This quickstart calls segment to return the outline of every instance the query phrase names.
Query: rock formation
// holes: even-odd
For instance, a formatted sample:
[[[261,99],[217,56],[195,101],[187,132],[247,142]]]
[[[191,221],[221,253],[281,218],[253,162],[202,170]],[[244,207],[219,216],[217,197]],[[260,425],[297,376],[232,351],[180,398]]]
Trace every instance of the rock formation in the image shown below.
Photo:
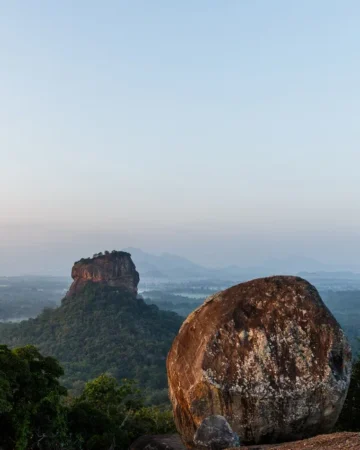
[[[350,381],[351,363],[351,351],[343,332],[314,287],[301,278],[279,276],[255,280],[235,286],[210,297],[185,320],[170,350],[167,361],[168,378],[176,425],[185,445],[189,448],[199,447],[196,440],[203,423],[211,416],[223,416],[233,433],[239,436],[241,444],[261,444],[291,441],[329,432],[334,425],[342,408]],[[202,442],[203,448],[223,448],[210,442]]]
[[[66,296],[70,297],[80,292],[88,282],[99,283],[110,286],[124,288],[136,295],[139,281],[139,275],[129,253],[113,251],[114,252],[96,255],[92,258],[82,259],[74,264],[72,271],[73,282]]]

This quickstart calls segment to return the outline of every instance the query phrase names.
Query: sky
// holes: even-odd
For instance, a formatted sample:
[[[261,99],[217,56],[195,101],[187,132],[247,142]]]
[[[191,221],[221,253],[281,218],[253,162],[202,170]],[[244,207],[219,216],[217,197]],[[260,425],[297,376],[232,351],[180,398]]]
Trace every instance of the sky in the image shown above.
[[[240,0],[126,1],[24,1],[0,2],[0,274],[69,272],[73,261],[105,249],[136,247],[155,253],[168,252],[179,254],[207,266],[254,265],[270,258],[309,257],[337,267],[360,270],[360,182],[359,119],[360,97],[360,3],[356,0]]]

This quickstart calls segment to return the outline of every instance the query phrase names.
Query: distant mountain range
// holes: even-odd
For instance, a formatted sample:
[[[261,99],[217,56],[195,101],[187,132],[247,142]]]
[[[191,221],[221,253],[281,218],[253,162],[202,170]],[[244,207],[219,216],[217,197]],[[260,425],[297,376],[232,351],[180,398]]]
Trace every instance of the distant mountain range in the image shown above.
[[[333,266],[319,262],[311,258],[292,256],[282,259],[269,259],[259,266],[241,267],[234,265],[221,268],[207,268],[193,262],[186,258],[167,253],[156,255],[145,252],[140,249],[131,247],[123,250],[133,255],[131,256],[140,274],[141,279],[146,279],[150,278],[162,281],[174,281],[198,279],[212,279],[232,281],[243,281],[247,279],[278,274],[288,275],[307,274],[314,276],[323,276],[328,273],[338,278],[359,277],[359,275],[349,271],[337,271]]]
[[[344,273],[358,272],[358,267],[326,264],[310,258],[294,255],[283,258],[271,258],[259,264],[246,266],[239,256],[239,264],[216,268],[210,268],[193,262],[187,258],[170,253],[152,254],[137,248],[130,247],[123,250],[131,253],[140,275],[141,280],[148,279],[157,280],[165,282],[170,281],[197,280],[204,279],[218,281],[230,281],[239,282],[258,277],[281,274],[295,275],[301,273],[323,273],[342,274],[340,278],[349,276]],[[54,257],[49,264],[48,257],[41,251],[26,251],[26,258],[23,257],[25,249],[14,249],[0,248],[0,276],[10,275],[63,276],[69,278],[69,257],[71,262],[73,250],[66,249],[54,251]],[[212,266],[215,261],[211,261]]]
[[[122,250],[129,253],[130,253],[141,278],[177,279],[186,279],[207,277],[213,274],[212,270],[192,262],[186,258],[168,253],[163,253],[160,255],[155,255],[145,252],[140,249],[131,247]]]

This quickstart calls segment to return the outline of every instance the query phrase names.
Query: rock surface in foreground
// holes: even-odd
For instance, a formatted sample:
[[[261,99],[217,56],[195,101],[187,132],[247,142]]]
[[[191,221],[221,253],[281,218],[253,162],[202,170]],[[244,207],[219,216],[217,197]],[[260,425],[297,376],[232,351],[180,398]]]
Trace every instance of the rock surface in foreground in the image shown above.
[[[351,450],[360,449],[360,437],[359,433],[334,433],[336,434],[322,435],[301,441],[286,443],[274,446],[275,445],[263,446],[241,447],[242,450],[308,450]]]
[[[181,440],[179,435],[175,434],[176,435],[148,435],[142,436],[133,442],[129,448],[129,450],[186,450]]]
[[[351,364],[351,351],[343,332],[314,287],[304,280],[296,277],[270,277],[241,284],[214,295],[188,317],[182,326],[169,353],[167,363],[170,392],[177,427],[186,447],[195,448],[194,436],[204,420],[213,415],[223,416],[240,439],[241,444],[267,444],[297,440],[328,432],[332,429],[342,408],[350,380]]]
[[[276,446],[272,445],[267,445],[244,447],[240,447],[241,450],[326,450],[351,450],[360,449],[360,433],[335,433],[337,434],[322,435],[313,438],[295,442],[281,444]],[[186,448],[182,443],[179,435],[159,435],[157,436],[144,436],[138,439],[130,446],[130,450],[185,450]],[[232,450],[239,450],[238,446]]]
[[[114,251],[103,255],[101,254],[92,258],[83,259],[75,263],[72,269],[72,274],[73,282],[66,296],[70,297],[81,292],[88,282],[99,283],[114,287],[118,287],[126,289],[135,295],[137,294],[137,288],[139,281],[139,275],[129,253]]]
[[[194,442],[196,446],[200,448],[207,447],[214,449],[218,448],[222,449],[238,445],[238,437],[232,430],[226,419],[222,416],[214,415],[216,416],[210,416],[203,420],[200,426],[197,430],[194,436]]]

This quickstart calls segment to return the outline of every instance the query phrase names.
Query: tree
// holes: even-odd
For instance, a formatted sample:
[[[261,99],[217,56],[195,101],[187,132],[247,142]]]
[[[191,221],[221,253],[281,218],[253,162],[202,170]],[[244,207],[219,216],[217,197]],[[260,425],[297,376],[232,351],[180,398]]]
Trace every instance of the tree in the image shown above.
[[[55,359],[42,356],[35,347],[31,346],[10,350],[3,344],[0,348],[0,427],[2,431],[0,437],[0,446],[5,449],[25,450],[30,449],[55,449],[60,441],[66,436],[66,420],[65,411],[61,404],[61,399],[66,393],[66,389],[59,384],[59,377],[63,374],[63,370]]]
[[[358,358],[356,362],[354,362],[352,370],[351,380],[346,400],[345,401],[344,406],[337,424],[336,427],[339,431],[360,431],[360,358]]]
[[[91,450],[126,449],[133,440],[144,434],[174,432],[174,425],[171,412],[167,409],[152,407],[145,407],[143,396],[134,382],[130,380],[124,380],[119,383],[112,377],[105,374],[87,383],[81,396],[74,401],[69,411],[69,429],[73,437],[84,443],[84,448]]]
[[[107,450],[125,450],[133,440],[146,433],[165,433],[174,431],[174,426],[170,410],[166,408],[144,406],[144,397],[133,380],[124,380],[119,383],[114,377],[104,374],[86,384],[81,395],[76,398],[64,397],[67,393],[58,380],[63,374],[63,370],[54,358],[42,356],[34,346],[27,346],[11,350],[6,346],[0,344],[0,449],[5,450]]]

